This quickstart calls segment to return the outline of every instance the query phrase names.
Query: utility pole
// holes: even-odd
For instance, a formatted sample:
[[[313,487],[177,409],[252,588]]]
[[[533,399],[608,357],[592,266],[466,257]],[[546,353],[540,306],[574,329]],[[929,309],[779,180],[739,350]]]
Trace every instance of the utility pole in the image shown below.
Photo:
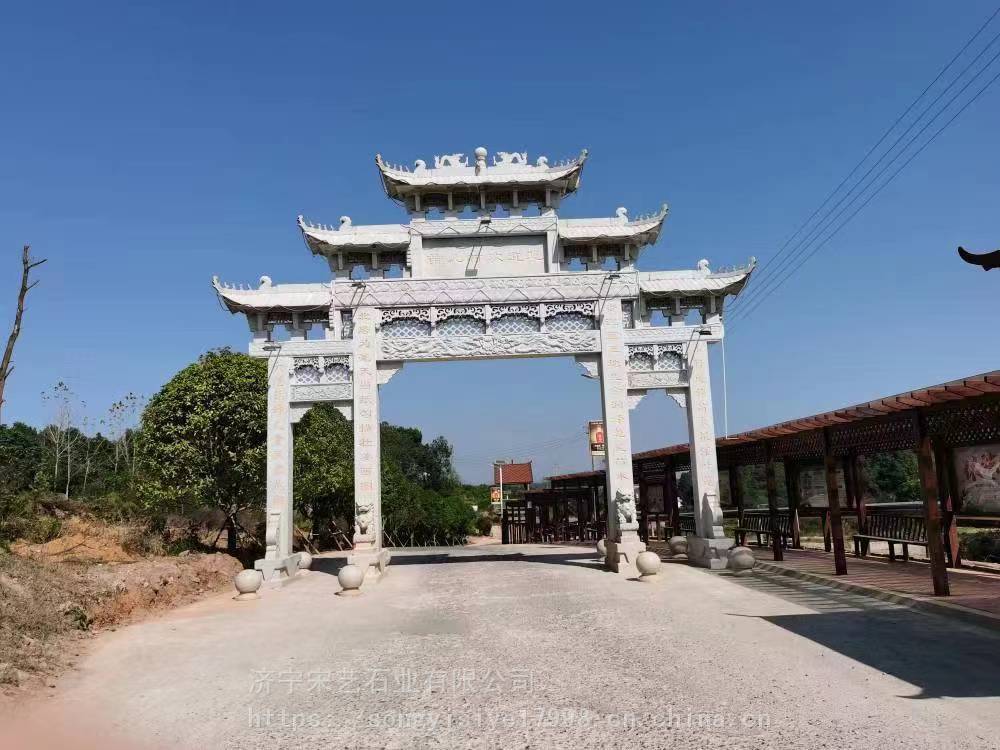
[[[494,467],[498,469],[500,502],[501,506],[501,517],[503,516],[504,506],[503,483],[503,469],[504,461],[494,461]]]

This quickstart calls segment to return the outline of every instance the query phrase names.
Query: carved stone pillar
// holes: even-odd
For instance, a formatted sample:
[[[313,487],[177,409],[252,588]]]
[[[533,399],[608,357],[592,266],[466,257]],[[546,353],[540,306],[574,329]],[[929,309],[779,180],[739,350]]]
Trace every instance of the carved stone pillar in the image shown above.
[[[689,385],[687,403],[693,497],[696,533],[689,536],[689,560],[699,566],[720,569],[726,566],[728,551],[734,540],[725,538],[723,530],[723,517],[720,500],[716,445],[707,342],[697,341],[697,334],[689,347],[687,361]]]
[[[384,572],[387,560],[382,548],[380,449],[380,429],[378,393],[377,342],[376,327],[378,311],[373,308],[360,308],[355,312],[353,338],[353,391],[355,514],[354,551],[348,560],[368,572],[369,566],[375,566],[377,574]]]
[[[646,546],[639,540],[632,467],[626,361],[621,300],[609,299],[603,302],[600,313],[601,351],[601,388],[606,447],[606,494],[608,510],[607,567],[616,572],[627,575],[638,575],[634,559]]]
[[[256,561],[255,568],[261,570],[265,581],[280,581],[282,572],[289,576],[295,576],[298,566],[298,556],[292,553],[293,511],[293,443],[290,400],[290,381],[292,357],[273,355],[268,358],[267,438],[265,554],[263,559]]]

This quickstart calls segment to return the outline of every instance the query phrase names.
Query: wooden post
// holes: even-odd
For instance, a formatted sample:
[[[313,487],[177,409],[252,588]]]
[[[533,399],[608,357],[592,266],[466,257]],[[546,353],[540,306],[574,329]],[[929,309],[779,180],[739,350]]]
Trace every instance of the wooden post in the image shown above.
[[[961,563],[956,514],[957,504],[952,473],[949,469],[953,468],[954,458],[952,449],[934,444],[934,459],[939,489],[939,502],[941,511],[943,539],[947,562],[950,567],[960,567]]]
[[[850,510],[855,507],[855,488],[853,480],[853,462],[851,456],[846,456],[841,459],[841,465],[844,476],[845,484],[845,509]]]
[[[850,457],[852,489],[855,500],[855,507],[857,527],[860,533],[865,528],[867,513],[865,495],[867,489],[865,484],[863,472],[859,455],[854,454]],[[867,540],[861,540],[863,555],[868,553],[869,544]]]
[[[798,463],[785,459],[784,464],[784,470],[786,490],[788,501],[789,516],[792,535],[792,546],[797,549],[801,549],[801,534],[799,512],[800,496],[798,482]]]
[[[642,542],[648,543],[648,487],[644,473],[642,473],[642,467],[640,464],[638,485],[639,487],[638,517],[639,525],[639,537]]]
[[[738,514],[738,527],[743,527],[745,505],[745,501],[740,473],[740,467],[731,464],[728,469],[728,476],[731,499],[737,510]],[[738,538],[735,541],[740,544],[744,543],[742,539]]]
[[[672,458],[666,459],[664,482],[664,506],[665,510],[669,515],[672,534],[675,536],[680,534],[680,519],[678,499],[676,484],[676,476]]]
[[[837,461],[833,453],[828,429],[824,429],[824,463],[831,532],[836,575],[845,575],[847,571],[844,538],[840,507],[837,477]]]
[[[765,443],[766,459],[765,467],[766,475],[766,486],[769,515],[769,523],[773,560],[777,562],[783,560],[783,553],[781,537],[778,532],[778,502],[775,466],[771,442]]]
[[[930,564],[934,595],[939,596],[948,596],[950,591],[941,532],[941,520],[939,504],[937,476],[935,469],[931,441],[926,432],[926,426],[921,415],[917,412],[918,434],[918,441],[916,449],[921,485],[925,525],[928,543],[927,551]]]

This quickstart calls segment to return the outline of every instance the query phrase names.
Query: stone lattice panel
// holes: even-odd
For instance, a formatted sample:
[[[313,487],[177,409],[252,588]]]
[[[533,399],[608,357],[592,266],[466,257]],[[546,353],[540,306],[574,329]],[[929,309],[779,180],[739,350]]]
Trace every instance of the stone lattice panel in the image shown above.
[[[654,368],[654,360],[651,354],[644,352],[635,352],[630,354],[628,361],[628,370],[637,372],[652,371]]]
[[[546,330],[556,332],[590,330],[594,329],[594,321],[592,317],[576,312],[563,312],[551,316],[546,319]]]
[[[397,318],[396,320],[383,324],[381,328],[383,336],[387,338],[429,337],[431,333],[431,323],[413,318]]]
[[[667,350],[665,346],[660,346],[655,365],[655,370],[672,371],[680,371],[684,369],[684,362],[681,353],[672,349]]]
[[[332,383],[348,383],[351,379],[350,370],[346,364],[336,363],[327,363],[324,372],[326,381]]]
[[[321,372],[316,364],[305,364],[294,367],[293,382],[297,384],[316,384],[320,382],[321,378]]]
[[[538,321],[526,315],[520,314],[504,315],[493,319],[492,326],[493,333],[502,335],[536,333],[541,329]]]
[[[1000,399],[989,397],[963,402],[957,406],[948,406],[926,411],[925,421],[928,433],[937,444],[951,446],[962,446],[1000,442]]]
[[[437,323],[436,328],[438,336],[465,336],[482,335],[486,332],[486,327],[484,322],[471,316],[453,316]]]

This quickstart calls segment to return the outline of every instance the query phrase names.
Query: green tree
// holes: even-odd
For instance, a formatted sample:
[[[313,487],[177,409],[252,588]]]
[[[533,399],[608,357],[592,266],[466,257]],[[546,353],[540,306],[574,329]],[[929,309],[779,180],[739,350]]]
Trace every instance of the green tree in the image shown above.
[[[41,434],[32,427],[18,421],[10,426],[0,424],[0,492],[11,494],[26,491],[33,486],[43,458],[44,443]]]
[[[142,416],[140,446],[144,501],[153,513],[186,512],[201,506],[211,506],[221,509],[226,517],[230,552],[236,553],[236,514],[242,510],[263,508],[265,495],[267,402],[266,393],[267,362],[224,349],[207,353],[173,377],[150,401]]]
[[[296,508],[308,518],[321,546],[329,546],[332,521],[336,520],[341,529],[350,534],[354,516],[353,427],[332,404],[322,403],[313,407],[295,427],[294,448],[294,491]]]
[[[892,502],[910,502],[919,500],[921,491],[916,455],[911,451],[896,451],[869,455],[863,458],[863,469],[868,488],[880,500]]]

